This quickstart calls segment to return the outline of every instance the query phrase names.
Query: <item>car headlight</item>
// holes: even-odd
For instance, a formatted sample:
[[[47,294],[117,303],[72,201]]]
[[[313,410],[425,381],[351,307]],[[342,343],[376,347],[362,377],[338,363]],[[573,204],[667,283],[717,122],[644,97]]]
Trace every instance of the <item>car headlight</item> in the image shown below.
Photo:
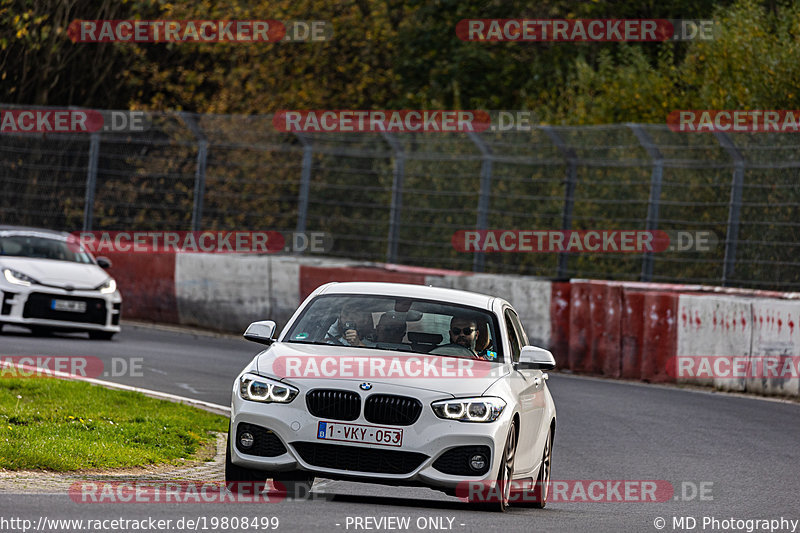
[[[117,286],[115,281],[113,278],[109,278],[105,283],[98,288],[101,294],[112,294],[117,290]]]
[[[494,397],[481,397],[477,398],[458,399],[438,401],[431,404],[434,412],[439,418],[451,420],[455,420],[467,422],[494,422],[500,415],[506,406],[506,402],[500,398]]]
[[[243,399],[267,403],[289,403],[296,397],[299,392],[297,388],[275,380],[252,374],[244,374],[240,379],[240,394]]]
[[[3,272],[5,278],[8,282],[13,284],[25,286],[29,286],[33,284],[39,284],[39,282],[33,278],[15,270],[6,268]]]

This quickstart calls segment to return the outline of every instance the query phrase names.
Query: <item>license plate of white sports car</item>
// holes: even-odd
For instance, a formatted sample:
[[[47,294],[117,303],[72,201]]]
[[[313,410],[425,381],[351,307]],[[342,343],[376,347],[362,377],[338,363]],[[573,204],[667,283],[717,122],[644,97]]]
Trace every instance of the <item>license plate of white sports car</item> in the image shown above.
[[[401,429],[367,425],[351,424],[325,421],[320,421],[318,425],[317,439],[325,440],[351,442],[400,447],[402,444],[403,430]]]
[[[67,300],[53,299],[51,303],[51,309],[58,311],[63,311],[80,313],[84,313],[86,310],[86,302],[82,301]]]

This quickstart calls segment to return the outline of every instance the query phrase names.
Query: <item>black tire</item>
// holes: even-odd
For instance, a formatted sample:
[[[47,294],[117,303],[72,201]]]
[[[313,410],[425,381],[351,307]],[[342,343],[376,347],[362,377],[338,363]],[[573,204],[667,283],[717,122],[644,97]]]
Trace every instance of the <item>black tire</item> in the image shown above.
[[[511,481],[513,477],[517,444],[516,423],[512,421],[503,451],[500,469],[495,485],[489,492],[489,500],[481,505],[483,510],[495,512],[505,512],[509,506],[511,494]]]
[[[282,493],[285,491],[286,499],[293,499],[302,500],[308,498],[315,479],[314,475],[308,472],[296,470],[297,471],[281,472],[275,473],[272,478],[275,484],[275,489]]]
[[[228,440],[226,447],[225,481],[227,489],[234,493],[258,494],[264,490],[268,473],[264,471],[246,468],[232,463],[231,454],[231,434],[229,429]]]
[[[45,327],[41,326],[31,326],[30,329],[33,336],[40,337],[48,337],[52,336],[53,332],[50,328]]]
[[[88,334],[90,339],[95,340],[111,340],[114,336],[116,332],[96,331],[89,331]]]
[[[523,503],[521,506],[531,507],[540,509],[545,508],[549,493],[549,489],[552,461],[552,450],[553,434],[551,429],[548,433],[543,452],[542,461],[534,489],[532,501]]]

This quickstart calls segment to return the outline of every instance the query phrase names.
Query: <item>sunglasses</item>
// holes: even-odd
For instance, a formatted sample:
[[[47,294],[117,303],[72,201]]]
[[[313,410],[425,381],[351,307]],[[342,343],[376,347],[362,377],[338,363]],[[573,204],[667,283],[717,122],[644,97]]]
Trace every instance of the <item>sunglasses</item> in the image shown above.
[[[451,332],[455,335],[459,335],[463,332],[464,335],[469,335],[473,332],[477,330],[477,328],[471,327],[459,328],[453,327],[455,328],[451,328]]]

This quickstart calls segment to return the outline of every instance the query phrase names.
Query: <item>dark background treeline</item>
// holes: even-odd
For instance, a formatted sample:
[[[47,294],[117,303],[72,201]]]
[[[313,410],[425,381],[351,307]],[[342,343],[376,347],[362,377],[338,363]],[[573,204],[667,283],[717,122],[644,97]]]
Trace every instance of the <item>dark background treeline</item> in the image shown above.
[[[630,121],[663,123],[668,110],[710,108],[794,109],[798,107],[800,7],[797,2],[777,0],[663,0],[638,1],[495,0],[364,0],[335,2],[318,0],[169,2],[154,0],[0,0],[0,103],[70,105],[111,109],[185,110],[194,112],[259,114],[292,108],[393,108],[533,109],[542,121],[563,124],[600,124]],[[72,43],[65,30],[73,19],[133,19],[312,19],[332,21],[336,36],[331,42],[294,44],[182,44]],[[653,18],[714,19],[720,23],[714,40],[685,43],[479,43],[460,41],[454,27],[461,18],[484,18]]]

